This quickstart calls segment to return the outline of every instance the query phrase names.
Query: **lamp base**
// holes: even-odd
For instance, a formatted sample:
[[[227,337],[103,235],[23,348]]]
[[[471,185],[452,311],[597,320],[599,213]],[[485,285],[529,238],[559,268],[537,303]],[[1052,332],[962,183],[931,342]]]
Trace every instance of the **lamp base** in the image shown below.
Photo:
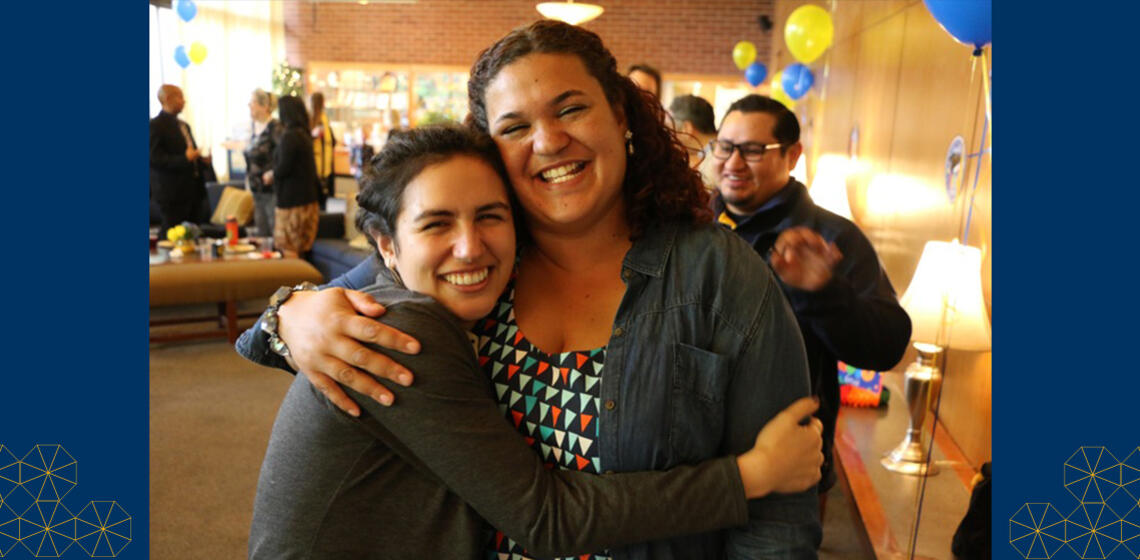
[[[912,441],[907,439],[880,460],[882,466],[888,470],[902,474],[918,476],[932,476],[939,472],[938,466],[931,462],[927,461],[926,453],[921,441]]]
[[[908,429],[901,443],[885,456],[881,461],[883,467],[893,472],[918,476],[930,476],[938,473],[938,468],[930,462],[922,431],[928,409],[932,380],[939,376],[937,360],[942,351],[941,347],[916,342],[915,347],[918,352],[917,360],[908,367],[904,375],[904,391],[909,413]]]

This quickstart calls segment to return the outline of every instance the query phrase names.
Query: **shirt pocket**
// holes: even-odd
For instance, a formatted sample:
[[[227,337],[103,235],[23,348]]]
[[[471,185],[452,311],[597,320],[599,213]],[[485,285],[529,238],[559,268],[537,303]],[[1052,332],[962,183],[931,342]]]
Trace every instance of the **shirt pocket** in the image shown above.
[[[729,360],[722,355],[682,343],[674,343],[672,347],[671,374],[672,380],[670,445],[676,462],[689,462],[712,457],[720,448],[725,418],[725,395],[729,381]]]

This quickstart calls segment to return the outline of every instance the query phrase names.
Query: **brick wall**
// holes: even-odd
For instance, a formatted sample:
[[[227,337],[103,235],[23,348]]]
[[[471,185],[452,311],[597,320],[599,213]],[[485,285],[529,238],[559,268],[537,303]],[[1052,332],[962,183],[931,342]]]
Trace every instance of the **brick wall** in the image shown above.
[[[287,55],[290,63],[299,67],[310,61],[415,63],[469,66],[480,51],[512,28],[539,19],[534,0],[420,0],[415,4],[359,4],[352,2],[290,2],[284,7]],[[757,60],[768,62],[771,41],[779,36],[776,29],[764,33],[756,20],[761,14],[772,15],[774,0],[592,0],[606,8],[603,16],[583,26],[599,34],[622,68],[643,61],[666,73],[741,75],[731,60],[731,49],[738,40],[750,40],[758,47]]]

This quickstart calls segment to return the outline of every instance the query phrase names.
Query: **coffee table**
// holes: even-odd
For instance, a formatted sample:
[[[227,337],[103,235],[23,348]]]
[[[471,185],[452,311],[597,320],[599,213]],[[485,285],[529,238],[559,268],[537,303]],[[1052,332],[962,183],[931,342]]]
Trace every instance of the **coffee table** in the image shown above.
[[[151,308],[209,303],[217,303],[217,315],[151,319],[150,327],[213,321],[218,321],[219,330],[199,332],[150,335],[150,342],[157,342],[226,337],[232,344],[238,338],[238,318],[257,317],[257,313],[237,314],[237,302],[268,297],[280,286],[293,285],[305,281],[320,283],[323,277],[312,265],[301,259],[281,257],[280,253],[263,253],[255,250],[241,253],[229,253],[217,258],[203,260],[195,253],[183,256],[175,255],[168,260],[150,265],[149,299]]]

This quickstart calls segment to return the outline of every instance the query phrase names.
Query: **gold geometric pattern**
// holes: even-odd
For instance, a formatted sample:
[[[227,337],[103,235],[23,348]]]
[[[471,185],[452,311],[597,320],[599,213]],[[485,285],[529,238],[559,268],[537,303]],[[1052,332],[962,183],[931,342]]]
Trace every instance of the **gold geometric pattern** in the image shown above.
[[[1049,559],[1065,544],[1064,529],[1065,519],[1048,503],[1027,503],[1010,519],[1010,543],[1027,559]]]
[[[1134,448],[1123,461],[1119,461],[1104,447],[1087,446],[1080,448],[1064,463],[1063,486],[1081,503],[1066,517],[1062,517],[1052,505],[1047,503],[1025,503],[1010,519],[1010,544],[1024,559],[1050,559],[1062,548],[1067,548],[1081,559],[1106,559],[1113,556],[1140,559],[1140,447]]]
[[[75,516],[61,501],[78,485],[78,463],[61,445],[37,445],[19,460],[5,445],[0,444],[0,557],[15,557],[14,550],[24,550],[36,558],[58,558],[75,544],[91,557],[116,557],[131,541],[131,517],[116,501],[91,501]]]

